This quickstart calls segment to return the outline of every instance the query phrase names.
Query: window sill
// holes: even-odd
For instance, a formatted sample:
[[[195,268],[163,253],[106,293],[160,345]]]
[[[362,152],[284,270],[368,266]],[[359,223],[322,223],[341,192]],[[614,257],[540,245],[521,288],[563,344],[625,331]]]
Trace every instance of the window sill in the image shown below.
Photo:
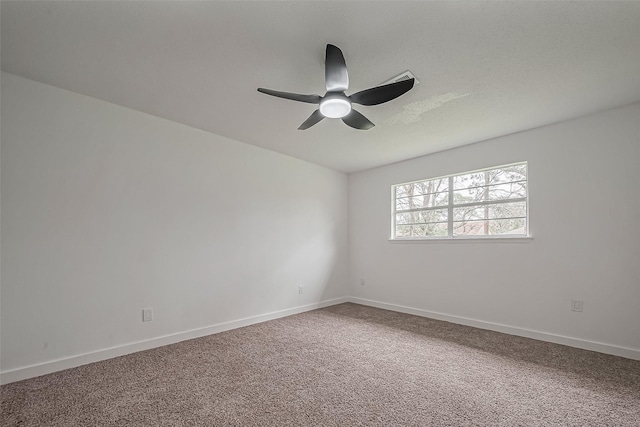
[[[528,243],[533,240],[533,236],[526,236],[508,237],[500,236],[498,237],[477,237],[435,238],[421,239],[417,238],[401,239],[389,239],[389,243]]]

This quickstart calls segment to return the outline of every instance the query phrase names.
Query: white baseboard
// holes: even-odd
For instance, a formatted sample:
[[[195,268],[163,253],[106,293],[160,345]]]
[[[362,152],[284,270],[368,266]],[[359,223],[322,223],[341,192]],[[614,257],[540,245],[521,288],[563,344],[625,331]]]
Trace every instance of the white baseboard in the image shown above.
[[[6,384],[55,372],[141,351],[222,332],[267,321],[342,303],[350,301],[348,297],[341,297],[292,308],[222,323],[158,337],[142,341],[117,346],[82,354],[0,372],[0,384]]]
[[[348,302],[404,313],[475,327],[533,339],[555,343],[577,348],[594,351],[636,360],[640,360],[640,350],[603,343],[575,338],[549,333],[506,325],[478,320],[464,317],[456,316],[410,307],[355,297],[350,297]]]
[[[569,346],[623,357],[640,361],[640,350],[580,339],[474,319],[450,315],[411,307],[354,297],[341,297],[334,299],[236,320],[132,343],[122,345],[73,356],[0,372],[0,384],[6,384],[120,356],[230,330],[325,307],[348,302],[369,306],[475,327]]]

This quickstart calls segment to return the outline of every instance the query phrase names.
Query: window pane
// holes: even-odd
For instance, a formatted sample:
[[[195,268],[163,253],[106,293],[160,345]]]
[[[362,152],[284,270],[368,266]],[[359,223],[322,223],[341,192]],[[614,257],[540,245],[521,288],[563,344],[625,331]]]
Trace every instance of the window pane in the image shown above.
[[[462,204],[486,201],[505,200],[517,198],[526,198],[526,182],[513,182],[503,184],[466,188],[468,189],[455,190],[453,193],[454,204]]]
[[[400,213],[396,214],[396,237],[428,237],[447,236],[447,223],[448,213],[447,209],[434,209],[436,210],[417,211]]]
[[[396,229],[395,236],[399,238],[439,237],[497,235],[526,235],[527,228],[527,163],[518,164],[417,182],[396,185],[392,188],[395,193],[394,210]],[[453,228],[453,235],[447,234]],[[453,214],[449,218],[449,210]]]
[[[398,225],[396,228],[396,238],[426,237],[447,237],[447,223],[431,223],[429,224],[403,225]]]
[[[482,206],[473,206],[454,208],[453,213],[454,221],[460,222],[473,220],[496,219],[507,219],[515,217],[526,217],[526,202],[517,202],[513,203],[504,203]]]
[[[485,181],[485,177],[483,172],[476,172],[474,173],[456,176],[453,177],[453,189],[455,190],[486,185]]]
[[[396,198],[396,210],[399,211],[425,208],[441,206],[446,206],[448,203],[448,192],[440,192],[438,193],[433,193],[409,197]]]
[[[448,178],[442,178],[440,179],[436,179],[412,183],[399,185],[396,186],[396,198],[419,196],[439,192],[448,192]]]
[[[407,212],[396,214],[396,225],[423,224],[441,222],[447,222],[448,213],[446,209],[436,209],[434,210]]]
[[[526,219],[522,218],[513,218],[511,219],[479,220],[458,222],[460,221],[454,221],[453,226],[453,230],[454,236],[467,235],[467,236],[478,235],[526,235]]]
[[[489,170],[476,172],[455,176],[453,178],[454,186],[454,190],[462,189],[481,186],[502,184],[520,181],[526,181],[526,164],[518,164]]]

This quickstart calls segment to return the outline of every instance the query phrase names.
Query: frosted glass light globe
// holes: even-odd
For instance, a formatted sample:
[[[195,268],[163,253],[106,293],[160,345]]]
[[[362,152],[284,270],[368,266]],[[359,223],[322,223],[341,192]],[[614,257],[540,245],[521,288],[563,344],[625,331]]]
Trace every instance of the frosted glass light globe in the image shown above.
[[[340,97],[325,97],[320,103],[319,110],[322,115],[328,118],[341,118],[347,116],[351,111],[351,103],[347,99]]]

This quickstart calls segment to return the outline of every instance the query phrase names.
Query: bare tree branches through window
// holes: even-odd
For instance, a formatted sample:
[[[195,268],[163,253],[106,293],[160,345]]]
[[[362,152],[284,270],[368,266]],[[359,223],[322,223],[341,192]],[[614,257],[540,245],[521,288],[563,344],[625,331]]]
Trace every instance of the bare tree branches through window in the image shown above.
[[[527,236],[527,163],[519,163],[494,168],[403,184],[393,185],[393,238],[399,239],[455,237],[460,236],[498,236],[502,235],[519,236]]]

